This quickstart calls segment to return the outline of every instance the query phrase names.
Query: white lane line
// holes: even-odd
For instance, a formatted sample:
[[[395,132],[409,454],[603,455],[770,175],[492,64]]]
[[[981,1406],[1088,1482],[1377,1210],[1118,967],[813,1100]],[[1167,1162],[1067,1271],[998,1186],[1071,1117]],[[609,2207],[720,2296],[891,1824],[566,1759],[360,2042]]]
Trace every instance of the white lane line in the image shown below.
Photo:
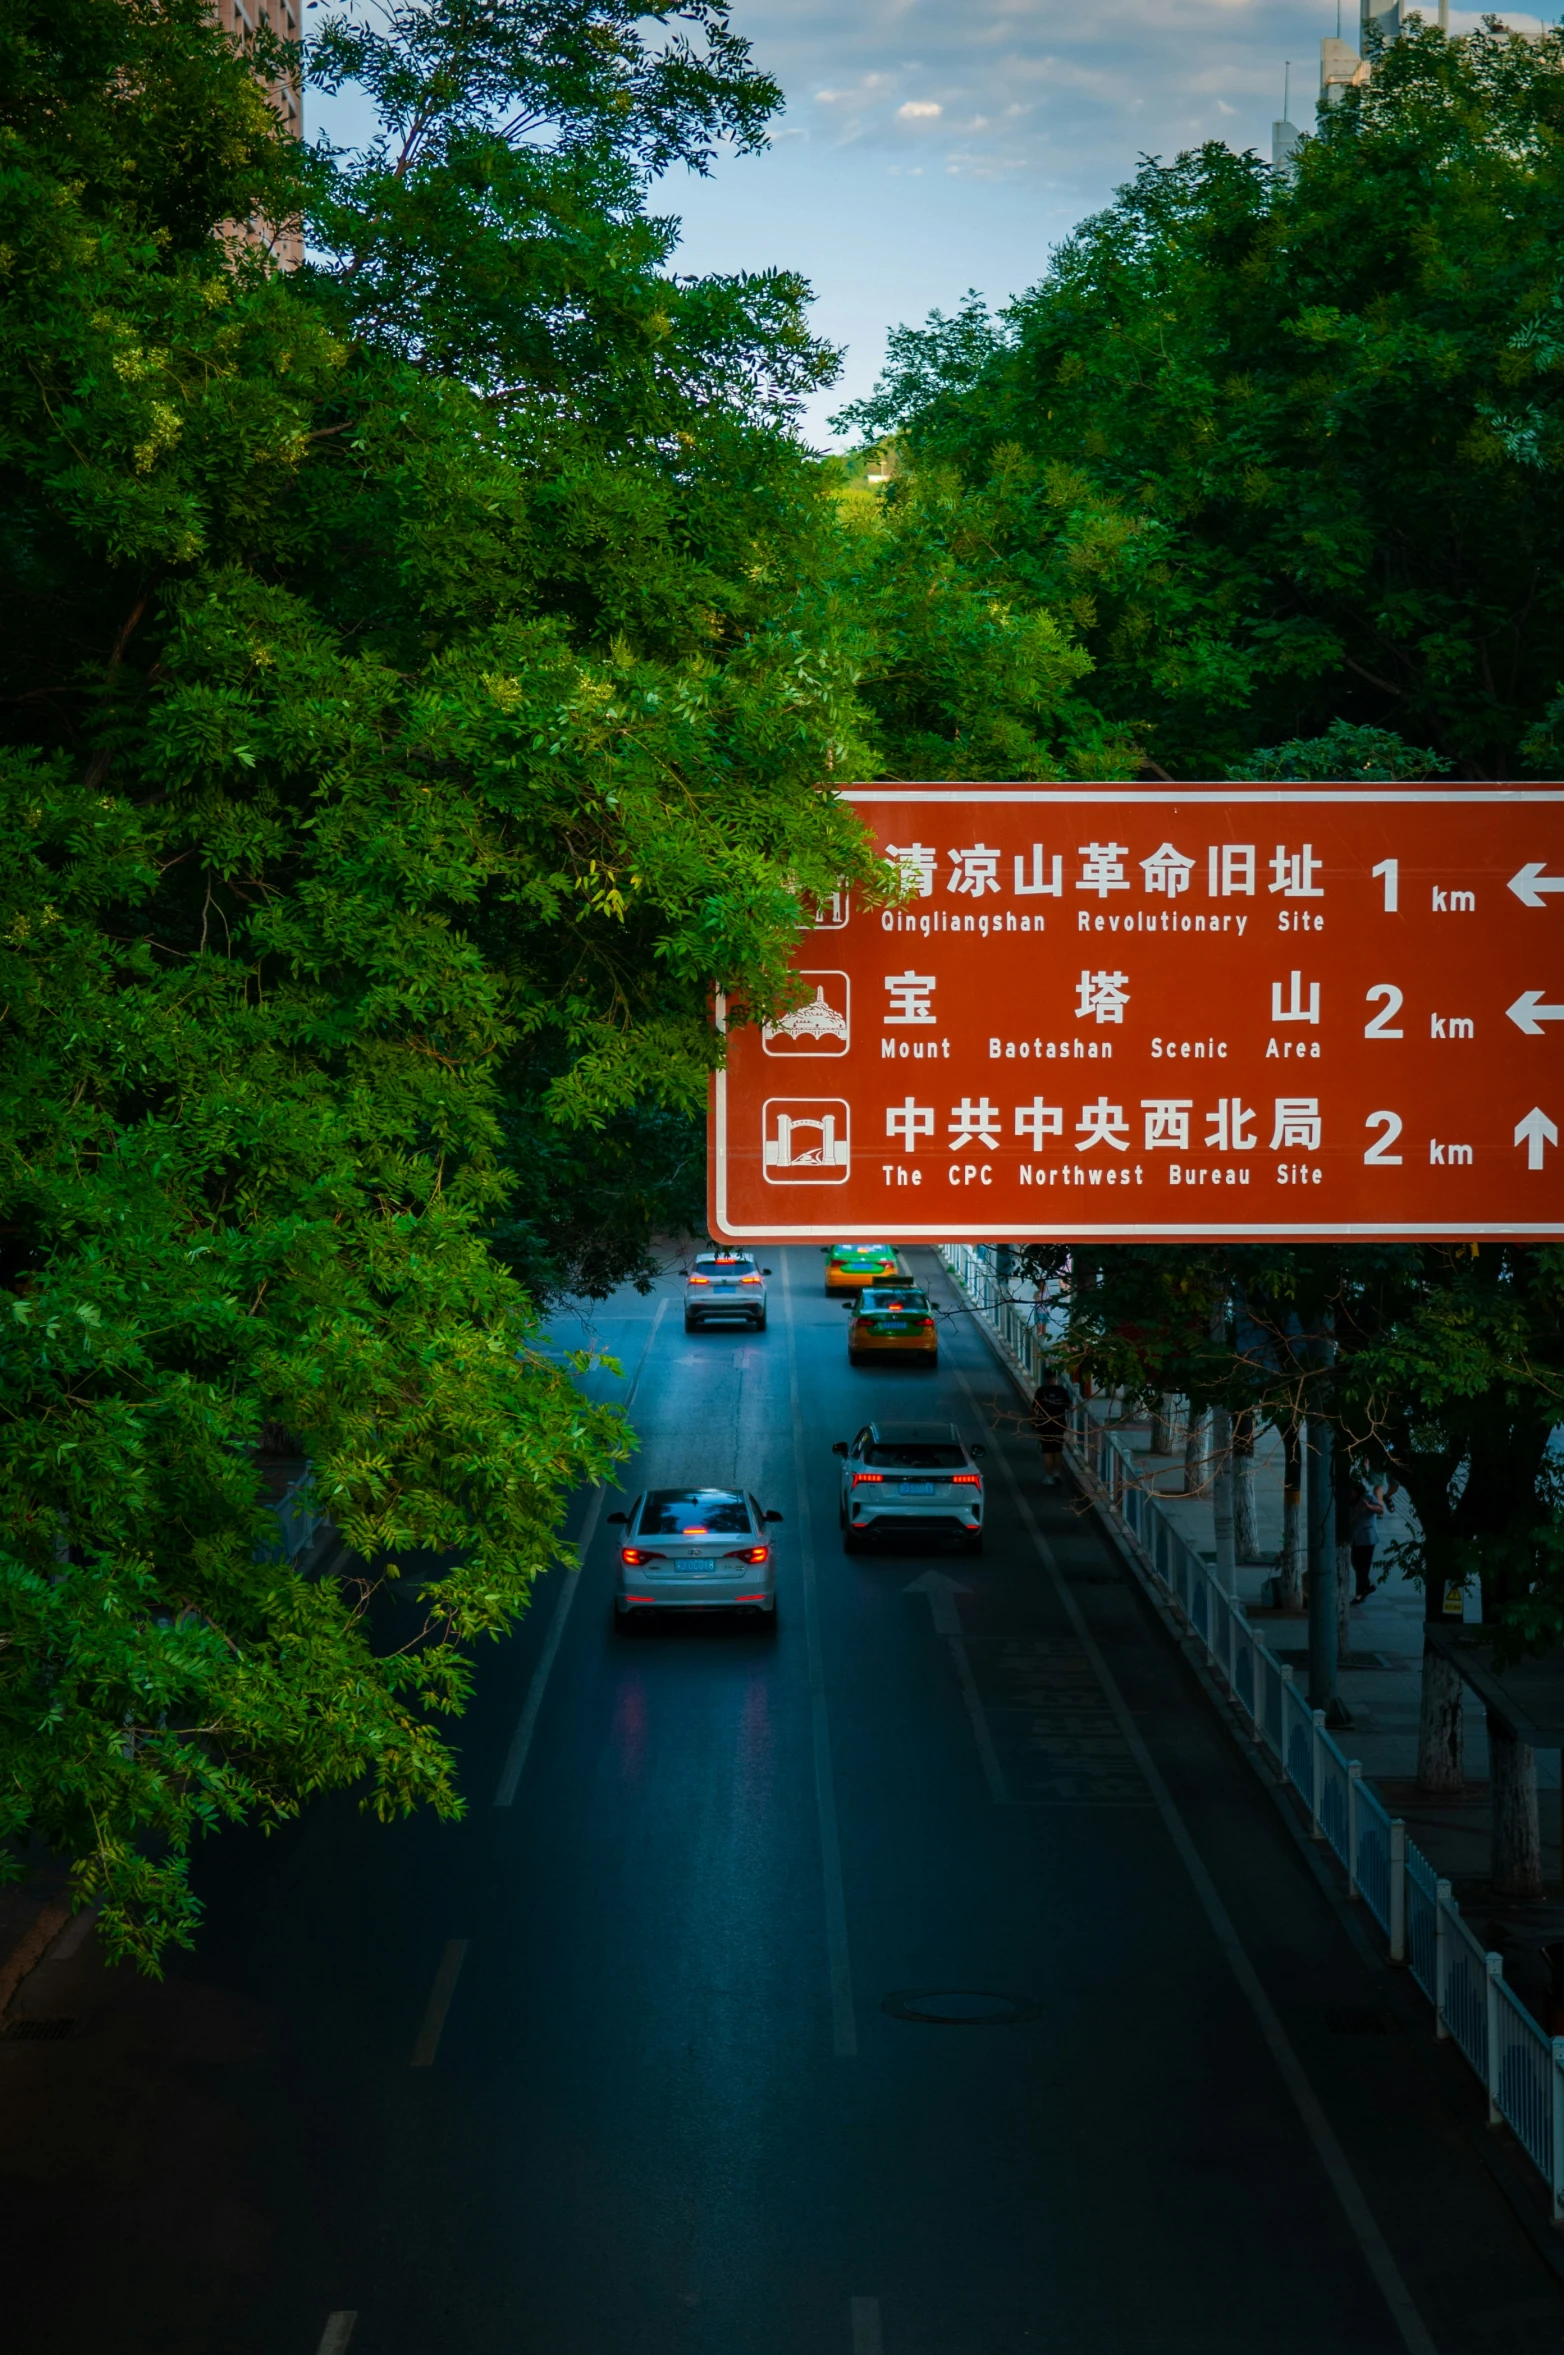
[[[356,2310],[340,2310],[328,2315],[316,2355],[344,2355],[358,2317]]]
[[[974,1733],[991,1799],[997,1805],[1010,1805],[1010,1797],[982,1701],[976,1686],[964,1640],[961,1636],[947,1636],[946,1640]]]
[[[998,1420],[991,1422],[995,1453],[1014,1500],[1076,1637],[1097,1676],[1125,1743],[1134,1756],[1217,1941],[1247,2001],[1409,2355],[1438,2355],[1437,2347],[1422,2318],[1341,2145],[1251,1961],[1219,1893],[1047,1542],[1007,1457]],[[964,1371],[956,1367],[958,1379],[978,1417],[985,1413]]]
[[[852,2355],[883,2355],[880,2302],[877,2298],[854,2296],[850,2300]]]
[[[905,1594],[922,1594],[928,1601],[934,1633],[946,1641],[960,1690],[971,1722],[990,1795],[996,1804],[1009,1804],[1009,1796],[983,1704],[973,1676],[957,1600],[972,1590],[939,1570],[929,1570],[903,1588]]]
[[[791,1277],[791,1251],[784,1251],[782,1269],[796,1504],[810,1695],[814,1779],[819,1833],[828,1967],[832,2004],[834,2053],[839,2057],[855,2057],[858,2046],[819,1614],[811,1517],[802,1458],[802,1425]]]
[[[469,1943],[464,1938],[449,1941],[445,1947],[436,1973],[423,2020],[413,2052],[411,2065],[416,2068],[433,2066],[445,2021]]]
[[[595,1536],[605,1497],[613,1483],[604,1483],[594,1494],[575,1546],[576,1559],[567,1570],[539,1661],[532,1677],[515,1734],[492,1803],[496,1808],[512,1806],[531,1745],[547,1685],[580,1582],[581,1569]],[[659,1304],[622,1405],[627,1411],[633,1403],[648,1356],[669,1303],[666,1295]]]
[[[55,1963],[72,1959],[80,1949],[93,1928],[100,1908],[94,1904],[85,1908],[75,1916],[49,1949],[45,1957],[46,1962]]]

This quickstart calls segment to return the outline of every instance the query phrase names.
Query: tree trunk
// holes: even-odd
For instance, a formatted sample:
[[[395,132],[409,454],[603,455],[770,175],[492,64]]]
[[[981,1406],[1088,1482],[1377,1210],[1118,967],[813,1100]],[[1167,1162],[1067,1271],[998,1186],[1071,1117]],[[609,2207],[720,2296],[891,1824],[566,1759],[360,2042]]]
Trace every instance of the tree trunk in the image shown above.
[[[1233,1597],[1237,1590],[1235,1534],[1233,1500],[1233,1457],[1231,1441],[1231,1416],[1225,1407],[1215,1407],[1211,1416],[1213,1514],[1216,1574],[1224,1592]]]
[[[1338,1540],[1336,1551],[1336,1583],[1338,1646],[1338,1666],[1350,1666],[1352,1643],[1352,1629],[1350,1614],[1355,1587],[1350,1547]]]
[[[1417,1789],[1429,1793],[1452,1793],[1464,1790],[1462,1683],[1455,1666],[1425,1643],[1422,1674],[1417,1777]],[[1429,1580],[1429,1591],[1442,1594],[1442,1581]]]
[[[1257,1532],[1254,1485],[1255,1421],[1253,1410],[1243,1410],[1232,1418],[1232,1456],[1234,1539],[1236,1559],[1242,1564],[1260,1560]]]
[[[1302,1581],[1304,1556],[1302,1498],[1302,1433],[1300,1421],[1295,1417],[1283,1425],[1283,1523],[1281,1547],[1277,1559],[1277,1597],[1280,1608],[1298,1610],[1302,1605]]]
[[[1339,1664],[1337,1605],[1336,1499],[1334,1469],[1335,1435],[1330,1421],[1312,1413],[1307,1420],[1307,1500],[1309,1701],[1311,1708],[1324,1710],[1328,1725],[1342,1723],[1342,1706],[1337,1687]]]
[[[1491,1816],[1491,1882],[1497,1897],[1532,1900],[1543,1895],[1535,1756],[1532,1747],[1517,1740],[1492,1710],[1486,1712],[1490,1757]]]
[[[1191,1401],[1186,1430],[1184,1457],[1184,1494],[1189,1495],[1203,1494],[1207,1477],[1209,1416],[1207,1410],[1195,1408]]]
[[[1164,1392],[1160,1394],[1153,1412],[1149,1440],[1150,1453],[1160,1455],[1174,1454],[1178,1419],[1176,1394]]]

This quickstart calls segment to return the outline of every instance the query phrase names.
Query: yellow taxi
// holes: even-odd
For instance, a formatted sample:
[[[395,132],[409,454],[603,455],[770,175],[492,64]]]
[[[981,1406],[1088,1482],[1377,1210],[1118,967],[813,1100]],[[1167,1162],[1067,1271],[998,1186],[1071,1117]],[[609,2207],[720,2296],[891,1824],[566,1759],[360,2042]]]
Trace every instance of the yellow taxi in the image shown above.
[[[843,1243],[828,1248],[826,1255],[825,1288],[829,1296],[859,1292],[865,1284],[887,1280],[897,1282],[903,1272],[893,1247],[877,1243]]]
[[[934,1368],[938,1362],[937,1322],[927,1293],[914,1287],[881,1284],[863,1288],[848,1331],[848,1364],[858,1367],[883,1357],[893,1356]]]

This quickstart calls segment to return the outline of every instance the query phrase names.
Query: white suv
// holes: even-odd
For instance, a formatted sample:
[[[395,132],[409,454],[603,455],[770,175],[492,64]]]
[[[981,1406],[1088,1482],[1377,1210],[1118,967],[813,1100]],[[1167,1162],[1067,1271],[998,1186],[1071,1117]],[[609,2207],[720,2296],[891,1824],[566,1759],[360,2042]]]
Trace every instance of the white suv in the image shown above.
[[[980,1443],[969,1447],[952,1424],[930,1422],[867,1424],[851,1442],[837,1441],[832,1452],[844,1457],[839,1512],[845,1552],[858,1553],[876,1540],[942,1534],[957,1539],[966,1553],[978,1554],[983,1547],[984,1481],[975,1460],[986,1452]]]
[[[713,1320],[740,1320],[763,1332],[767,1322],[767,1291],[765,1279],[772,1271],[759,1267],[753,1257],[744,1252],[716,1250],[700,1253],[685,1276],[684,1326],[687,1333]]]

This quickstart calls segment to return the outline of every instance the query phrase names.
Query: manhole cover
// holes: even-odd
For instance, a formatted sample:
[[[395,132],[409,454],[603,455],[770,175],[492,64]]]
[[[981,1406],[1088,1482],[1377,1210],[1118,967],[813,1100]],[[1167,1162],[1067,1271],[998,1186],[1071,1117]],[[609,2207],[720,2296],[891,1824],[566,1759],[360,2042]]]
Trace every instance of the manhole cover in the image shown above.
[[[968,2026],[1005,2026],[1018,2024],[1039,2017],[1043,2007],[1025,1996],[982,1990],[940,1988],[897,1991],[883,1998],[882,2009],[892,2017],[925,2024]]]
[[[76,2023],[74,2018],[19,2017],[4,2024],[3,2039],[8,2042],[61,2040],[73,2034]]]

